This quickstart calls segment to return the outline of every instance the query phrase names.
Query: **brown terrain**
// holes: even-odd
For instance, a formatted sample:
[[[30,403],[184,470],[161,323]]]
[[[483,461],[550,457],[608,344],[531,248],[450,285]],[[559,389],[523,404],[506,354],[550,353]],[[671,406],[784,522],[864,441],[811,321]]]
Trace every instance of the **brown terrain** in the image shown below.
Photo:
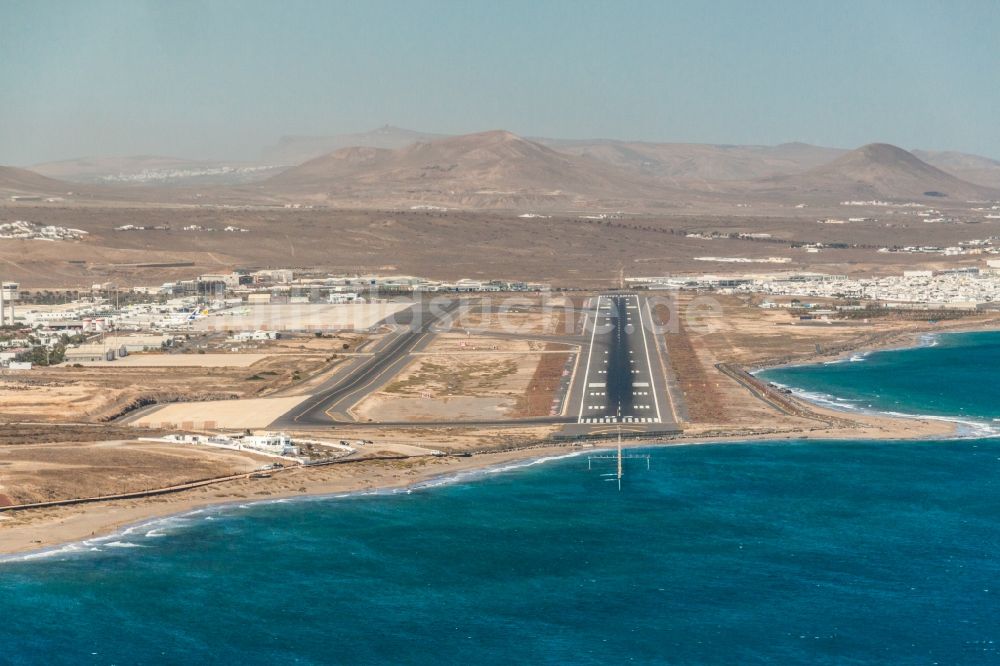
[[[76,422],[103,423],[124,413],[147,404],[197,400],[230,400],[273,396],[293,385],[309,381],[310,377],[334,372],[344,357],[336,354],[342,352],[344,343],[354,344],[356,336],[308,339],[303,349],[288,341],[270,346],[261,359],[248,366],[186,365],[155,367],[127,364],[39,367],[28,373],[11,373],[0,376],[0,422]],[[197,354],[158,355],[166,362],[172,359],[184,360],[203,358]],[[143,355],[131,355],[126,359],[141,359]]]
[[[540,142],[497,131],[459,137],[406,137],[389,127],[377,146],[340,147],[260,183],[240,186],[194,185],[179,187],[72,185],[21,169],[0,168],[0,196],[37,195],[54,200],[0,204],[0,223],[21,220],[85,230],[83,240],[50,242],[0,239],[0,278],[20,281],[25,292],[58,288],[89,289],[93,283],[150,284],[239,268],[290,267],[302,273],[407,274],[442,280],[462,278],[531,280],[575,290],[574,299],[636,276],[801,270],[860,275],[895,273],[909,267],[940,268],[983,264],[983,256],[952,257],[877,252],[883,246],[938,245],[997,236],[996,223],[968,200],[997,200],[990,161],[960,154],[925,154],[937,167],[893,146],[874,144],[847,153],[793,143],[773,148],[594,142]],[[365,442],[357,458],[327,467],[282,469],[268,479],[230,478],[167,495],[0,514],[4,550],[28,549],[201,504],[400,485],[462,469],[593,446],[547,439],[559,426],[429,427],[427,420],[548,415],[576,347],[545,336],[579,334],[566,308],[547,314],[531,299],[506,314],[473,307],[459,323],[471,331],[443,334],[353,409],[361,420],[412,420],[410,427],[339,424],[323,436]],[[137,443],[126,424],[106,420],[151,402],[172,402],[167,416],[149,416],[146,435],[224,416],[231,429],[262,428],[343,368],[342,339],[286,340],[263,348],[249,366],[216,364],[145,367],[131,365],[43,368],[0,378],[0,503],[113,494],[245,473],[260,466],[256,457],[189,446]],[[715,297],[716,310],[690,309],[697,294],[677,295],[680,320],[661,340],[671,389],[665,399],[685,431],[677,442],[760,437],[910,437],[948,434],[950,425],[939,422],[838,414],[802,403],[746,375],[745,367],[834,356],[849,350],[906,340],[920,331],[997,326],[991,315],[968,315],[935,326],[903,314],[872,323],[859,319],[818,326],[801,322],[790,311],[753,308],[753,298]],[[940,210],[942,222],[930,224],[912,207],[842,207],[842,199],[910,201]],[[733,264],[699,260],[704,257],[785,258],[789,263]],[[304,136],[282,143],[288,154],[305,154],[316,141]],[[246,233],[182,231],[187,226],[246,228]],[[818,224],[819,219],[865,217],[840,225]],[[802,244],[827,244],[817,253],[806,253]],[[123,224],[151,227],[141,231],[116,231]],[[429,449],[463,456],[428,457]],[[957,176],[975,172],[977,185]]]
[[[301,198],[310,202],[351,202],[380,201],[401,206],[419,204],[467,208],[520,208],[529,207],[569,209],[586,208],[602,202],[625,207],[630,199],[653,195],[658,184],[637,173],[627,172],[585,156],[567,155],[502,130],[416,143],[396,150],[365,147],[344,148],[290,169],[261,183],[260,192]]]
[[[681,273],[770,272],[777,270],[810,270],[840,274],[895,273],[915,265],[930,268],[982,264],[982,257],[878,253],[877,248],[888,245],[953,245],[960,241],[999,235],[1000,221],[967,210],[954,212],[956,224],[928,224],[911,210],[776,209],[752,208],[742,214],[632,215],[614,219],[582,219],[577,215],[555,215],[547,219],[526,219],[502,212],[296,210],[147,208],[9,204],[0,206],[0,223],[21,220],[87,230],[84,240],[52,242],[0,239],[0,277],[20,281],[25,289],[62,287],[89,288],[92,284],[112,281],[123,286],[156,284],[206,273],[253,267],[282,267],[346,274],[404,274],[444,280],[464,278],[532,280],[570,287],[602,287],[623,276],[650,276]],[[766,264],[735,266],[694,260],[702,256],[758,258],[785,257],[791,261],[779,267]],[[228,225],[249,229],[249,233],[185,232],[180,228],[191,224],[221,228]],[[875,221],[837,225],[816,224],[817,219],[869,214]],[[795,244],[816,243],[850,243],[849,247],[810,254]],[[115,231],[115,227],[139,222],[151,226],[166,225],[170,230]],[[730,234],[769,233],[770,239],[730,238]],[[692,232],[717,238],[689,237]]]
[[[154,496],[0,513],[4,551],[26,550],[106,531],[136,521],[208,504],[407,484],[447,473],[536,456],[586,450],[592,443],[554,443],[548,438],[559,426],[489,427],[395,427],[368,429],[343,424],[321,435],[330,439],[369,440],[355,461],[315,468],[291,468],[273,473],[273,479],[229,478],[256,469],[269,460],[246,454],[194,446],[135,442],[128,427],[117,425],[6,425],[13,437],[0,439],[0,492],[8,504],[32,500],[106,495],[220,478],[204,486]],[[686,430],[677,443],[723,438],[886,437],[942,436],[951,431],[948,423],[923,420],[897,420],[873,416],[837,414],[807,405],[736,373],[719,370],[727,364],[739,368],[771,363],[834,357],[851,349],[893,343],[928,329],[929,324],[900,317],[873,325],[860,320],[820,326],[801,323],[790,312],[749,307],[747,298],[716,297],[717,308],[695,307],[699,295],[682,293],[673,306],[657,312],[669,324],[671,313],[680,313],[679,325],[663,335],[668,375],[678,380],[666,398]],[[444,333],[381,390],[362,402],[357,411],[382,418],[392,410],[414,419],[478,417],[488,414],[512,416],[548,413],[570,351],[532,340]],[[534,302],[511,311],[511,324],[498,313],[475,320],[489,330],[506,331],[520,326],[528,337],[564,324],[567,313],[543,314]],[[287,351],[273,355],[276,377],[268,395],[285,395],[306,389],[328,374],[292,381],[296,343],[290,340]],[[96,384],[134,384],[138,391],[150,391],[166,382],[158,369],[138,376],[123,368],[87,368],[82,371],[106,373],[86,379]],[[176,368],[190,377],[188,396],[199,393],[198,382],[217,381],[228,390],[247,381],[247,368],[220,375],[218,369]],[[935,325],[934,330],[996,326],[996,317],[974,315]],[[43,371],[47,382],[71,381],[80,368],[55,368]],[[472,457],[427,458],[428,449],[467,455]],[[48,387],[32,389],[43,395]]]
[[[112,440],[96,442],[34,445],[0,446],[0,468],[3,472],[0,488],[0,505],[19,504],[43,502],[67,498],[133,492],[201,479],[253,471],[270,462],[268,458],[248,453],[203,447],[182,447],[162,443]]]
[[[67,183],[47,177],[30,170],[7,166],[0,166],[0,193],[7,195],[63,195],[73,188]]]
[[[366,134],[343,137],[303,137],[285,139],[276,151],[296,160],[307,154],[310,158],[256,184],[232,185],[207,172],[204,179],[167,179],[176,188],[141,185],[71,185],[21,169],[7,168],[0,172],[0,194],[35,194],[80,202],[102,201],[170,205],[263,205],[304,204],[346,208],[402,208],[428,206],[474,210],[674,212],[751,202],[787,201],[787,196],[827,205],[849,198],[876,196],[891,199],[991,199],[999,197],[1000,164],[986,158],[954,152],[923,152],[926,159],[954,172],[949,173],[898,147],[874,143],[849,152],[797,143],[774,146],[719,146],[633,142],[529,140],[502,130],[443,137],[385,128]],[[87,158],[39,165],[43,173],[92,182],[107,176],[171,169],[206,169],[217,164],[141,156],[128,158]],[[274,162],[248,176],[250,180],[267,175]],[[977,184],[961,179],[966,174],[976,179]],[[314,153],[328,147],[332,152]]]
[[[513,412],[514,417],[525,417],[546,416],[556,413],[553,402],[565,373],[567,364],[573,358],[567,353],[554,353],[541,356],[530,381],[523,394],[519,399]],[[558,346],[553,344],[546,344],[546,351],[559,351]]]
[[[754,190],[769,196],[792,197],[796,196],[814,200],[820,197],[856,200],[876,199],[925,199],[929,197],[959,200],[987,200],[1000,198],[1000,189],[974,185],[924,162],[911,153],[889,144],[869,144],[848,153],[831,162],[794,175],[777,176],[754,183]]]
[[[614,277],[730,269],[696,257],[784,258],[783,268],[841,273],[895,272],[915,265],[936,268],[977,259],[877,253],[879,247],[893,245],[948,245],[996,236],[997,219],[986,217],[977,201],[1000,200],[1000,191],[964,181],[896,147],[876,143],[832,157],[828,150],[795,143],[774,147],[711,147],[680,144],[557,143],[550,147],[500,131],[432,139],[396,148],[350,147],[311,160],[254,185],[185,187],[73,185],[17,168],[0,168],[0,195],[38,194],[53,200],[0,204],[0,223],[18,220],[82,229],[89,235],[74,242],[0,241],[0,275],[32,287],[88,287],[95,282],[152,283],[241,267],[289,267],[341,273],[405,273],[440,279],[485,277],[544,281],[559,286],[599,286]],[[928,224],[915,207],[843,207],[841,200],[912,201],[939,210],[943,223]],[[990,160],[955,153],[933,154],[947,164],[988,172]],[[818,220],[851,217],[867,221],[840,225],[816,225]],[[801,245],[809,243],[840,244],[809,255]],[[732,234],[771,234],[768,239],[732,238]],[[148,227],[140,231],[115,231],[126,224]],[[245,233],[224,233],[226,225],[249,230]],[[217,231],[182,231],[193,224]]]
[[[292,165],[300,164],[343,148],[364,147],[392,150],[403,148],[417,142],[427,142],[447,137],[445,135],[420,132],[386,125],[368,132],[325,136],[282,136],[275,145],[267,146],[262,151],[263,162]]]
[[[742,181],[796,173],[831,162],[845,152],[839,149],[814,146],[802,143],[788,143],[775,146],[750,146],[673,143],[628,142],[608,140],[586,141],[540,139],[539,142],[561,152],[590,157],[623,168],[635,169],[678,185],[699,184],[709,189],[714,181]]]

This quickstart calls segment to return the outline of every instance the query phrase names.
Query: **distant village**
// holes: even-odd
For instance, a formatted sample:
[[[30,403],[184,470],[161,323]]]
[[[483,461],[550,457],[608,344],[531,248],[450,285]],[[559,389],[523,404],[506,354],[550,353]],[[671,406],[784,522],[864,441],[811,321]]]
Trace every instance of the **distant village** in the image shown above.
[[[394,297],[441,293],[537,292],[548,289],[546,285],[519,281],[462,279],[454,282],[436,281],[414,276],[383,275],[341,276],[285,268],[208,273],[192,279],[119,290],[114,283],[94,284],[89,291],[21,292],[17,283],[0,282],[0,369],[25,371],[35,365],[107,362],[134,353],[170,350],[194,334],[223,328],[233,345],[262,342],[280,337],[283,333],[263,309],[254,320],[255,308],[298,307],[301,322],[321,307],[385,303]],[[908,270],[897,276],[862,278],[807,272],[783,272],[695,276],[687,275],[626,278],[628,287],[647,290],[685,290],[778,297],[840,299],[839,311],[876,307],[891,309],[970,311],[1000,307],[1000,260],[987,259],[984,266],[941,270]],[[340,329],[365,329],[377,320],[367,314],[358,318],[341,317]],[[30,227],[17,227],[16,233],[45,231]],[[781,307],[780,303],[764,300],[760,307]],[[206,320],[220,322],[205,328],[198,325]]]
[[[867,304],[893,309],[970,310],[1000,308],[1000,260],[987,260],[984,267],[969,267],[941,270],[905,270],[901,275],[863,278],[808,272],[795,272],[731,275],[673,276],[630,278],[626,280],[633,287],[654,290],[701,290],[727,294],[750,294],[863,301]]]

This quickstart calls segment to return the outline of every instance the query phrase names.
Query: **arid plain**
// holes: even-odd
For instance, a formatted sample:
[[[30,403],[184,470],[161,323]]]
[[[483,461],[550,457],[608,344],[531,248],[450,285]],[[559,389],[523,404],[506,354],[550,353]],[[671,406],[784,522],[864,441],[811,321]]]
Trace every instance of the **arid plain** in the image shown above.
[[[457,137],[405,137],[393,130],[359,137],[353,147],[307,138],[283,146],[304,163],[272,169],[240,182],[189,179],[168,187],[102,182],[100,162],[39,168],[58,181],[17,168],[0,171],[0,222],[20,231],[0,239],[0,278],[21,284],[20,317],[3,331],[6,344],[41,346],[59,309],[93,302],[101,314],[60,324],[82,343],[112,348],[133,331],[94,327],[93,319],[116,321],[119,295],[160,307],[183,300],[185,320],[169,332],[170,345],[111,360],[54,363],[0,373],[0,552],[34,550],[201,505],[405,485],[452,472],[601,447],[623,429],[628,443],[676,445],[729,439],[941,436],[953,428],[942,421],[832,412],[759,381],[749,372],[766,365],[831,359],[856,350],[904,344],[926,331],[995,328],[998,317],[987,302],[957,309],[930,303],[899,309],[869,297],[840,294],[800,301],[733,285],[820,275],[861,281],[910,272],[928,277],[984,270],[997,233],[1000,166],[974,156],[907,152],[881,143],[846,151],[792,144],[770,148],[536,141],[497,131]],[[330,308],[350,310],[345,289],[390,306],[392,316],[350,325],[323,320]],[[623,388],[601,353],[643,358],[649,375],[628,379],[629,400],[606,406],[591,404]],[[294,457],[263,453],[231,443],[262,430],[282,431],[299,443]],[[614,320],[650,334],[626,342],[597,339],[598,323]],[[232,311],[273,312],[288,306],[299,324],[273,317],[246,330]],[[268,325],[282,334],[239,339],[239,333],[266,333]],[[229,281],[226,295],[199,287]],[[188,174],[198,166],[163,163]],[[314,155],[317,144],[339,149]],[[183,283],[195,289],[176,299]]]

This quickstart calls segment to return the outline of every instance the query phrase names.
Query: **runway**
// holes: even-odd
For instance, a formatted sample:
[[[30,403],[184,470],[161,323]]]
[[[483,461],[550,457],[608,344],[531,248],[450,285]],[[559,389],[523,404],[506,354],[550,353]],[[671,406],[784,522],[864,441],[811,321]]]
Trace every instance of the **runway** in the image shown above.
[[[633,293],[594,296],[589,300],[582,332],[565,336],[527,335],[518,337],[579,344],[580,348],[577,367],[568,390],[566,415],[528,418],[464,421],[357,422],[349,409],[391,380],[420,352],[430,344],[436,332],[446,327],[459,311],[463,302],[456,299],[432,309],[426,301],[420,301],[397,319],[397,330],[389,334],[363,356],[354,357],[346,369],[320,387],[317,393],[271,424],[274,429],[327,428],[338,425],[354,427],[442,427],[562,424],[561,437],[601,436],[621,431],[624,436],[667,435],[680,432],[674,423],[660,357],[661,352],[654,336],[652,317],[644,298]]]
[[[584,367],[580,368],[576,395],[579,406],[576,423],[565,427],[564,435],[568,437],[619,432],[636,435],[679,432],[673,421],[651,315],[644,298],[635,294],[613,294],[593,297],[583,331],[590,336]]]
[[[638,296],[632,295],[597,296],[593,312],[588,317],[591,342],[583,381],[585,390],[578,414],[578,423],[661,423],[662,416],[657,378],[653,370],[646,322]]]

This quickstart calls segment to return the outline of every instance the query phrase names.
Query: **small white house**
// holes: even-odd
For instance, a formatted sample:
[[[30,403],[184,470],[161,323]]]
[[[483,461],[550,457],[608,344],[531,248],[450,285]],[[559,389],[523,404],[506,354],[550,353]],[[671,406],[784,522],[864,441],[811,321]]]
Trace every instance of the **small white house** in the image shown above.
[[[256,450],[279,455],[298,455],[299,451],[298,447],[294,446],[290,437],[285,433],[260,432],[256,434],[243,436],[240,440],[241,445],[247,449]]]

